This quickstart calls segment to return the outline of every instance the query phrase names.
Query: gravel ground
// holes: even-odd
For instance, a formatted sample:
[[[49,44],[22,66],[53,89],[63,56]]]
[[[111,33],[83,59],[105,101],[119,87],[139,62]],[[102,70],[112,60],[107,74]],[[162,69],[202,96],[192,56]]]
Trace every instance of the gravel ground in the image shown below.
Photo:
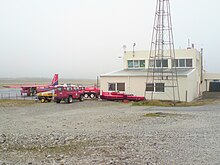
[[[203,107],[187,107],[183,108],[177,107],[135,107],[130,104],[100,101],[87,101],[81,102],[75,102],[72,104],[39,103],[23,107],[0,108],[0,165],[7,164],[27,164],[31,165],[40,164],[54,164],[61,165],[68,164],[85,165],[89,164],[134,165],[150,165],[163,164],[172,165],[181,164],[216,165],[220,164],[220,104],[201,106]],[[165,113],[165,117],[144,117],[146,113],[160,112]]]

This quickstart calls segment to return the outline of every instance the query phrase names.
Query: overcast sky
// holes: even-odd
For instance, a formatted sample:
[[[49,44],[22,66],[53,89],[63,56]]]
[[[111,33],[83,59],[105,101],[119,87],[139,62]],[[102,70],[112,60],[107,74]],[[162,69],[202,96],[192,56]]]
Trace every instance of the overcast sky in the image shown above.
[[[127,50],[131,50],[134,42],[136,43],[135,50],[148,50],[150,46],[154,15],[156,4],[156,0],[0,0],[0,78],[7,77],[52,77],[54,73],[59,73],[60,77],[65,78],[88,78],[95,79],[99,74],[118,70],[122,68],[122,59],[118,57],[123,55],[122,45],[127,45]],[[218,49],[220,46],[220,21],[219,17],[220,5],[220,0],[183,0],[170,0],[172,16],[174,39],[176,48],[186,48],[188,38],[199,49],[204,47],[205,64],[206,70],[210,72],[220,72],[220,54]]]

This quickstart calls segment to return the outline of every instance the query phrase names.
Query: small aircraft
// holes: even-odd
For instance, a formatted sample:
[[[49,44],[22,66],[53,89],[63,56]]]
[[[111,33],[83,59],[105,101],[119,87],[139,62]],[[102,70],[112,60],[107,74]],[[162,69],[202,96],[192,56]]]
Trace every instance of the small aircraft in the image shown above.
[[[4,86],[2,87],[9,88],[21,88],[21,95],[27,94],[25,95],[30,96],[32,95],[33,96],[37,94],[35,93],[43,92],[47,91],[52,90],[54,89],[57,84],[58,86],[58,74],[55,74],[52,80],[52,83],[47,85],[42,85],[32,84],[16,85],[8,86]]]

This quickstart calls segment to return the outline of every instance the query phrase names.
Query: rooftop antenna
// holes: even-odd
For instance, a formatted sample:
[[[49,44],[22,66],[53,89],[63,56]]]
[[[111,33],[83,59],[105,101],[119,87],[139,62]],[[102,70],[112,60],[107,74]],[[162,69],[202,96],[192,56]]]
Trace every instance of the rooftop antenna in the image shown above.
[[[151,46],[150,51],[148,68],[147,72],[146,85],[145,97],[152,100],[155,99],[161,99],[161,95],[158,95],[158,93],[164,92],[169,98],[175,102],[180,100],[178,81],[177,70],[176,68],[177,64],[177,60],[175,60],[175,55],[173,35],[171,17],[170,8],[170,4],[169,0],[157,0],[155,16],[153,29]],[[167,64],[173,64],[170,66]]]
[[[188,45],[187,49],[191,49],[190,40],[189,38],[188,40]]]
[[[123,45],[124,55],[126,52],[126,50],[127,46],[125,45]]]
[[[133,58],[135,56],[135,52],[134,48],[136,45],[136,43],[133,43]]]

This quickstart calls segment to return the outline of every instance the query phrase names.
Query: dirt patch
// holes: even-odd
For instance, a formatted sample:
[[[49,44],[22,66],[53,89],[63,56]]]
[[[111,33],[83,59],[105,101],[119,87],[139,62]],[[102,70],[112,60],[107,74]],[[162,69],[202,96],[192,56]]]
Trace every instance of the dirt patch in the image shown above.
[[[32,100],[16,100],[6,99],[2,99],[4,100],[0,100],[0,107],[14,107],[29,106],[35,104],[36,104],[36,102]]]

